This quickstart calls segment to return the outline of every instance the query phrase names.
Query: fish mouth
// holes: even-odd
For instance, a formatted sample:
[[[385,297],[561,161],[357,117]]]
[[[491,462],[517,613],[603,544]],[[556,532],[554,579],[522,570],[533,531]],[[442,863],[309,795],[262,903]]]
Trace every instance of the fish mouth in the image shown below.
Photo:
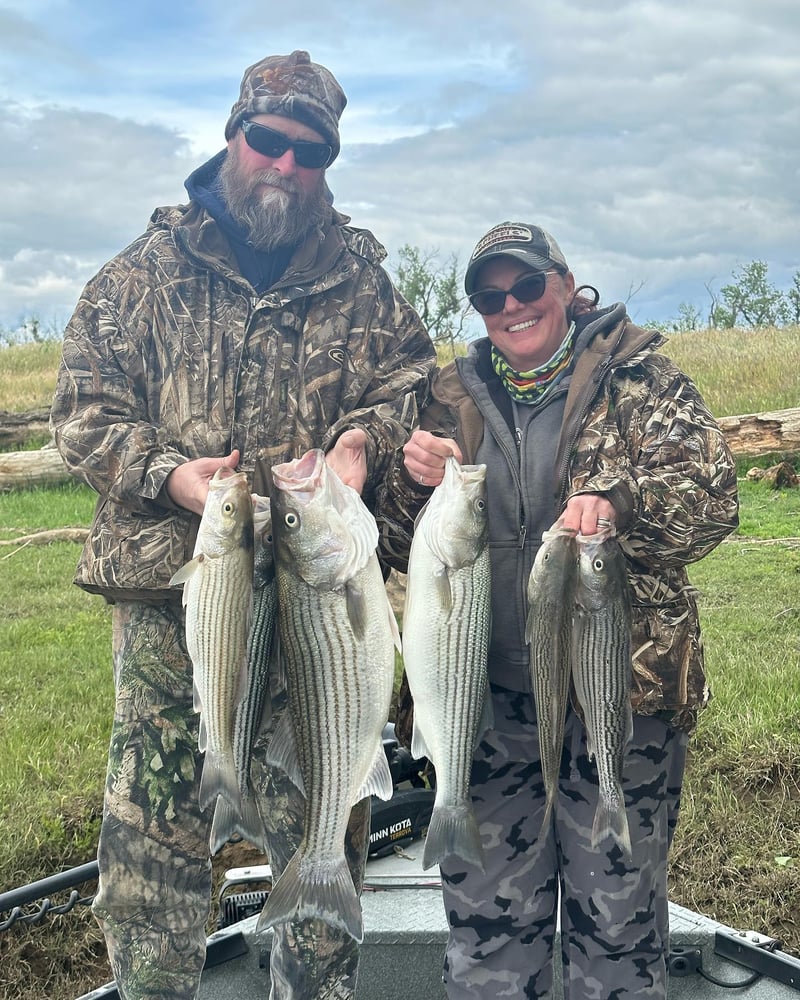
[[[314,449],[305,453],[301,458],[277,465],[272,468],[273,479],[277,488],[285,492],[290,493],[300,502],[307,501],[321,486],[325,469],[325,462],[324,453],[319,449]]]
[[[239,480],[239,484],[246,488],[247,482],[245,474],[227,466],[220,466],[209,481],[209,489],[228,488],[232,483],[232,481]]]

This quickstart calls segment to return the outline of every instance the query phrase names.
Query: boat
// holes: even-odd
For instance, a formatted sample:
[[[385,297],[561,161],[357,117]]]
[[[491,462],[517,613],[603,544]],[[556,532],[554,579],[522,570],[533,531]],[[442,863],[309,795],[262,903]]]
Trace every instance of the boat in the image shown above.
[[[408,996],[445,1000],[442,971],[447,925],[438,869],[422,870],[422,848],[435,792],[417,779],[421,765],[398,745],[390,728],[384,731],[384,743],[395,783],[395,794],[387,804],[374,799],[369,853],[362,897],[365,934],[361,954],[356,1000],[405,1000]],[[800,995],[800,959],[781,950],[781,942],[752,931],[734,929],[670,901],[669,1000],[719,1000],[729,989],[747,1000],[797,1000]],[[269,958],[273,931],[256,932],[256,923],[271,886],[271,871],[268,865],[228,869],[219,892],[219,928],[209,936],[198,1000],[261,1000],[270,993]],[[18,919],[24,919],[24,909],[40,900],[39,916],[48,910],[61,913],[90,898],[80,896],[75,887],[98,878],[96,861],[0,895],[0,932]],[[81,996],[76,1000],[120,1000],[113,981]],[[563,1000],[560,965],[555,961],[553,1000]],[[51,904],[50,895],[72,888],[69,901],[58,908]],[[557,930],[554,955],[560,954]]]

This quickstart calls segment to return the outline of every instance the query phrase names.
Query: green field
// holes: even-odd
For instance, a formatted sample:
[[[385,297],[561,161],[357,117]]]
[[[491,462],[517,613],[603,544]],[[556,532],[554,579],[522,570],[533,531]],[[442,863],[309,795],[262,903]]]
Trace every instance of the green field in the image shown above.
[[[691,570],[692,583],[698,588],[712,697],[692,742],[681,822],[672,851],[671,899],[732,926],[778,937],[786,950],[800,955],[800,489],[773,490],[742,478],[740,531]],[[0,892],[92,859],[96,843],[112,703],[109,614],[102,600],[85,594],[71,583],[79,549],[74,543],[20,546],[13,540],[38,529],[89,525],[94,496],[82,486],[65,487],[0,494],[0,540],[13,542],[0,548],[0,820]],[[698,381],[717,415],[778,409],[798,403],[782,376],[790,371],[796,387],[800,347],[796,331],[774,331],[767,350],[753,331],[721,333],[676,336],[667,348]],[[103,945],[85,906],[71,913],[0,933],[0,1000],[71,997],[109,979]],[[46,344],[0,350],[0,409],[25,409],[47,404],[57,359]],[[14,370],[37,375],[16,380]]]

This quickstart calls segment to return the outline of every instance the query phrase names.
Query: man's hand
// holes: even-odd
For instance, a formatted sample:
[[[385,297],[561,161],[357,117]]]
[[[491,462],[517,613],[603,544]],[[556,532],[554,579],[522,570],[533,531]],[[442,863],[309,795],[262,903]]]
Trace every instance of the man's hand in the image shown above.
[[[330,451],[326,453],[325,460],[329,467],[335,471],[341,480],[361,494],[367,477],[366,444],[367,439],[366,432],[359,428],[353,428],[341,434]]]
[[[209,481],[222,466],[234,470],[238,464],[240,456],[238,449],[234,449],[229,455],[221,458],[203,458],[191,460],[176,467],[168,476],[166,482],[166,490],[171,500],[176,504],[202,516],[209,489]]]

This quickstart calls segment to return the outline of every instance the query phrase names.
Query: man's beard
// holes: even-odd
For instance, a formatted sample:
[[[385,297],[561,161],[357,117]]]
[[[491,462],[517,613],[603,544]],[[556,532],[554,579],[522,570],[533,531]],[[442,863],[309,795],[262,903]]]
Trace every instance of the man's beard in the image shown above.
[[[323,173],[313,191],[305,192],[296,177],[286,177],[273,170],[264,170],[254,174],[245,174],[239,167],[238,147],[234,145],[229,151],[220,169],[219,180],[222,195],[229,212],[246,233],[251,244],[258,250],[271,251],[278,247],[298,245],[313,228],[322,223],[330,207]],[[261,183],[270,185],[269,189],[255,190]]]

